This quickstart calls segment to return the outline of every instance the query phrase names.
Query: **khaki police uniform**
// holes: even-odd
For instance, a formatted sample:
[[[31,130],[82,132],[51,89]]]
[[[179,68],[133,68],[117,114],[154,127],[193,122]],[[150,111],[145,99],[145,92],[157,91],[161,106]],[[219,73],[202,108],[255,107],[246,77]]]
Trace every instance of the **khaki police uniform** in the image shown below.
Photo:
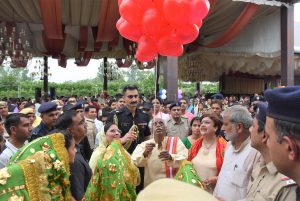
[[[248,185],[247,194],[246,200],[253,201],[288,201],[296,200],[296,193],[295,191],[297,186],[295,182],[284,175],[278,172],[272,161],[266,165],[264,162],[258,162],[254,168]]]
[[[85,116],[85,121],[87,124],[87,136],[90,146],[90,147],[92,150],[95,149],[95,141],[97,133],[97,127],[96,129],[95,121],[92,119],[86,118]]]
[[[170,136],[175,136],[181,138],[187,137],[188,135],[189,129],[189,125],[188,118],[181,116],[180,122],[178,124],[172,117],[167,123],[167,135]]]

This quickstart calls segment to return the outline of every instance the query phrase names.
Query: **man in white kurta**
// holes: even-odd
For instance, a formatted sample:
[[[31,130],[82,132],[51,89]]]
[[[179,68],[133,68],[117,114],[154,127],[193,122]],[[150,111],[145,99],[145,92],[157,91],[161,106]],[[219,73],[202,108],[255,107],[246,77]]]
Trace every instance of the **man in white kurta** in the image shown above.
[[[222,129],[225,133],[226,138],[230,141],[227,145],[227,148],[225,152],[224,161],[218,178],[217,182],[213,195],[221,200],[228,201],[235,201],[245,199],[247,191],[247,186],[254,166],[259,160],[261,156],[258,151],[251,147],[250,142],[250,135],[249,128],[252,124],[252,118],[250,114],[247,109],[241,106],[233,106],[226,109],[224,113],[223,124]]]
[[[166,137],[166,127],[163,120],[158,118],[153,121],[153,128],[154,138],[144,142],[138,145],[134,151],[132,155],[132,159],[138,167],[145,167],[144,186],[145,187],[154,181],[159,179],[168,177],[171,178],[175,176],[177,170],[180,166],[181,161],[187,159],[188,151],[184,145],[178,137]]]

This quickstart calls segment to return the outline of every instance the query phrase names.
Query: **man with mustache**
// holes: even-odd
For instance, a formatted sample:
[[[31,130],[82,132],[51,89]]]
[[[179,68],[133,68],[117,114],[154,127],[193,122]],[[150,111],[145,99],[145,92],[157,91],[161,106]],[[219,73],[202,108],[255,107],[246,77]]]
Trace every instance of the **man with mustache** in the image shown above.
[[[114,122],[122,132],[121,133],[121,142],[123,145],[130,144],[127,150],[130,154],[133,152],[137,145],[149,139],[151,134],[149,127],[148,127],[150,119],[149,115],[145,112],[139,109],[138,108],[139,99],[139,95],[137,86],[133,85],[128,85],[123,88],[123,97],[126,103],[124,107],[118,110],[113,111],[109,116],[107,122]],[[142,189],[143,179],[141,180],[141,185],[137,187],[137,192]],[[133,125],[136,125],[138,129],[138,132],[134,132],[134,129],[131,129]],[[143,177],[143,170],[144,169],[140,168],[141,178]]]
[[[126,85],[123,90],[123,97],[126,103],[124,107],[119,110],[113,111],[108,118],[107,122],[114,122],[117,118],[118,128],[122,131],[121,136],[121,140],[122,144],[124,144],[131,141],[131,145],[128,149],[128,152],[131,154],[137,145],[142,142],[149,139],[151,133],[148,125],[150,119],[147,113],[137,108],[138,107],[139,97],[138,88],[134,85]],[[138,136],[132,131],[130,129],[134,124],[137,125],[139,133]]]
[[[132,155],[132,159],[138,167],[145,167],[144,187],[145,187],[154,181],[163,178],[173,178],[176,174],[182,160],[187,159],[188,151],[185,146],[178,137],[172,137],[166,136],[166,127],[163,120],[159,118],[154,118],[152,126],[152,130],[154,138],[144,142],[138,145],[134,151]]]

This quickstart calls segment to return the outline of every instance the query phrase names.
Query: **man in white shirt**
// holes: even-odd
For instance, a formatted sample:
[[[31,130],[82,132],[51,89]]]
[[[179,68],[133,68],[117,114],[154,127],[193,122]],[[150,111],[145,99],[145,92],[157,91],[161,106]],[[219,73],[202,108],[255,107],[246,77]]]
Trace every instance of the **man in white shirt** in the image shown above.
[[[32,128],[29,120],[25,114],[18,113],[14,113],[9,115],[6,119],[4,124],[7,131],[10,137],[10,140],[5,142],[5,148],[3,152],[1,153],[0,158],[0,169],[5,167],[7,164],[12,155],[14,155],[24,144],[28,139]]]
[[[246,197],[247,187],[253,167],[258,161],[260,157],[260,153],[250,146],[250,134],[249,129],[252,124],[252,118],[250,114],[247,109],[241,106],[237,105],[227,108],[224,113],[223,124],[222,129],[225,133],[225,137],[230,141],[227,145],[227,148],[225,152],[224,160],[213,195],[220,200],[229,201],[235,201],[243,199]]]
[[[87,124],[87,135],[88,139],[91,149],[94,149],[95,147],[95,141],[97,133],[97,129],[96,127],[95,120],[97,116],[96,106],[86,106],[84,110],[85,114],[84,112],[85,121]]]

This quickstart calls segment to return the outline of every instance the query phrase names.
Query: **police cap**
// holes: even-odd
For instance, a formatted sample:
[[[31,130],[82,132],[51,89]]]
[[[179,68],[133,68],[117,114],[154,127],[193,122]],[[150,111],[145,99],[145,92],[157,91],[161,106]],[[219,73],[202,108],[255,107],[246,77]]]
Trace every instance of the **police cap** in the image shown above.
[[[57,104],[52,102],[44,102],[46,103],[42,103],[38,110],[39,111],[37,112],[44,113],[55,111],[57,110]]]
[[[268,107],[267,112],[267,116],[280,120],[298,124],[300,123],[300,86],[289,86],[291,87],[279,88],[265,91],[265,96],[269,104]]]
[[[181,107],[181,103],[179,102],[175,102],[177,103],[172,103],[169,107],[170,111],[173,107]]]

